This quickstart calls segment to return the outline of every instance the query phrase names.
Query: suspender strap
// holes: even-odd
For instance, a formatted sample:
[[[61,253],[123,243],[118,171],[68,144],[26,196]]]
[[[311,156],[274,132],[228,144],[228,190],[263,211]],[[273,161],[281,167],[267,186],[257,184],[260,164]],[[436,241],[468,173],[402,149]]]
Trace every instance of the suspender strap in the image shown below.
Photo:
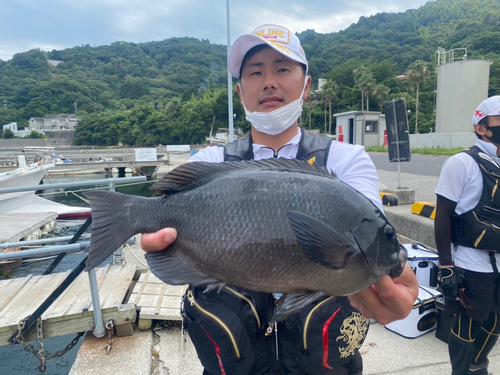
[[[224,148],[224,161],[235,161],[250,160],[254,160],[253,147],[251,132],[248,136],[240,140],[236,140],[232,142],[225,145]]]
[[[325,135],[316,135],[308,132],[303,128],[301,128],[302,132],[296,159],[308,161],[311,164],[315,164],[322,167],[326,166],[326,162],[327,162],[331,144],[334,139]]]
[[[321,167],[326,166],[326,162],[328,158],[331,143],[333,139],[324,135],[318,135],[310,133],[301,128],[301,137],[297,154],[296,159],[308,161],[311,164],[315,164]],[[251,132],[248,136],[240,140],[236,140],[224,146],[224,161],[232,161],[253,160],[254,158]]]

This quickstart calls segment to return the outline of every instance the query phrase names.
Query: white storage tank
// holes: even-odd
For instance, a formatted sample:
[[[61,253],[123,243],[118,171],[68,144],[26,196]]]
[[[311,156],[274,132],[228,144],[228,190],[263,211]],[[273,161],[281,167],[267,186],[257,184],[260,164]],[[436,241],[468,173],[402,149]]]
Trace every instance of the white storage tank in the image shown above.
[[[479,104],[488,97],[489,78],[491,61],[485,60],[466,60],[466,54],[462,60],[448,62],[438,66],[437,71],[436,125],[436,133],[450,133],[473,132],[471,120],[474,111]]]

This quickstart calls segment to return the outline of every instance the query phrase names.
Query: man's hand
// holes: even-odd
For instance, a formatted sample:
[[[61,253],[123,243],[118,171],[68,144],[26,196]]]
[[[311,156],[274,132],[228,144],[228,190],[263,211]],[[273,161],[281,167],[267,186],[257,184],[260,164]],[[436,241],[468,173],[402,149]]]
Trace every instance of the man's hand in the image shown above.
[[[172,228],[165,228],[155,233],[146,233],[142,234],[141,239],[141,246],[144,251],[148,253],[158,252],[164,250],[169,246],[175,241],[177,237],[177,233],[176,229]]]
[[[442,293],[444,297],[453,300],[458,300],[457,295],[458,297],[458,276],[453,265],[448,266],[440,266],[439,269],[438,282],[438,286]]]
[[[400,277],[393,279],[388,276],[384,276],[377,281],[374,285],[369,288],[354,295],[348,296],[351,305],[361,312],[365,318],[377,320],[380,324],[385,325],[393,321],[403,319],[408,316],[418,295],[418,283],[415,274],[409,265],[406,265]]]

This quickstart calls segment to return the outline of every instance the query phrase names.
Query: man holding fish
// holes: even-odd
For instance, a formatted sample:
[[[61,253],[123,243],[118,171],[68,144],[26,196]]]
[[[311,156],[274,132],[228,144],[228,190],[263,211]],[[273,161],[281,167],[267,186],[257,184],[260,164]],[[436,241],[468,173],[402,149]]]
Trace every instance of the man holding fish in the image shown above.
[[[189,323],[188,330],[207,374],[223,373],[254,374],[362,374],[362,362],[358,350],[366,334],[367,326],[366,319],[375,319],[382,324],[405,318],[411,310],[418,293],[418,285],[413,271],[402,260],[399,271],[388,270],[369,287],[349,296],[330,299],[319,294],[312,298],[297,298],[283,321],[266,324],[272,321],[273,309],[269,310],[275,302],[280,307],[279,294],[245,293],[244,289],[237,289],[239,295],[254,303],[259,316],[266,320],[255,332],[246,332],[250,338],[253,363],[239,368],[222,356],[223,350],[211,331],[201,323],[194,327],[195,313],[188,311],[195,306],[223,317],[232,304],[220,300],[220,295],[227,296],[225,285],[191,287],[184,309]],[[240,80],[237,89],[248,120],[252,126],[251,134],[247,139],[236,141],[224,147],[208,147],[194,155],[188,162],[221,163],[225,161],[274,159],[272,158],[300,159],[325,168],[341,181],[362,194],[372,202],[376,213],[383,212],[378,191],[378,179],[375,167],[361,146],[329,141],[327,137],[310,135],[298,126],[303,100],[308,97],[311,77],[307,76],[308,63],[298,38],[285,27],[274,25],[264,25],[237,39],[231,49],[228,64],[230,73]],[[323,304],[325,320],[315,323],[320,330],[309,334],[319,336],[319,347],[308,347],[304,334],[304,347],[297,347],[292,343],[303,339],[293,332],[299,328],[301,311],[294,313],[299,306],[310,318],[319,308]],[[143,233],[142,248],[150,255],[155,255],[172,245],[177,240],[177,229],[166,228],[153,233]],[[362,246],[359,233],[352,227],[352,238],[347,241],[356,245],[342,244],[342,239],[333,237],[331,243],[348,248]],[[323,254],[320,259],[312,259],[330,268],[340,268],[349,262],[349,254],[339,263]],[[300,237],[300,226],[307,226],[307,220],[298,215],[288,215],[296,235]],[[384,222],[385,235],[390,239],[393,227]],[[299,239],[300,244],[307,249],[310,238]],[[196,294],[203,300],[198,303],[193,299]],[[333,329],[329,341],[325,333]],[[319,364],[312,362],[315,357],[321,358]],[[347,350],[343,343],[351,343],[351,348]],[[301,355],[308,357],[306,361],[301,360]],[[274,259],[276,265],[283,259]],[[341,352],[329,355],[330,351]],[[246,353],[237,353],[243,358]],[[340,216],[349,214],[341,211]],[[340,319],[339,311],[344,313]]]

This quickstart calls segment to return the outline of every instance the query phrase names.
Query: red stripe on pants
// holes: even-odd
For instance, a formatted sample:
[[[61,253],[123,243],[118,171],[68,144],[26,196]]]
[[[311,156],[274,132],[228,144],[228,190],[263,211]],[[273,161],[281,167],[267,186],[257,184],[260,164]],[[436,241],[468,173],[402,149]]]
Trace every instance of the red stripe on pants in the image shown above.
[[[204,332],[213,344],[215,348],[215,352],[217,357],[219,366],[221,373],[221,375],[226,375],[224,367],[222,362],[220,348],[218,344],[213,339],[201,324],[200,325],[200,326]]]
[[[333,369],[327,362],[328,358],[329,338],[328,330],[331,323],[334,319],[338,313],[340,311],[341,307],[339,307],[328,320],[324,325],[322,334],[323,338],[323,365],[324,367],[329,369]]]

